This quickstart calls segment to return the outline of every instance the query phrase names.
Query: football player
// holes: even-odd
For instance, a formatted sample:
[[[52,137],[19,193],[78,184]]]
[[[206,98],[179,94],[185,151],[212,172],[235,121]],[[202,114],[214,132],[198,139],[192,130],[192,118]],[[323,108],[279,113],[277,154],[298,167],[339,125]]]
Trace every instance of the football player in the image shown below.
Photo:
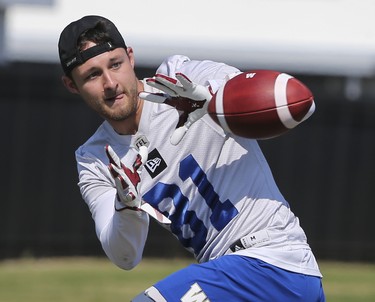
[[[105,119],[97,130],[76,152],[81,193],[90,210],[95,223],[97,235],[108,258],[119,267],[128,270],[134,268],[141,260],[148,232],[150,215],[162,222],[175,236],[182,246],[193,253],[197,262],[161,280],[137,296],[134,301],[325,301],[319,268],[298,220],[276,185],[268,165],[256,140],[242,138],[223,131],[206,113],[206,107],[213,93],[239,70],[226,64],[209,61],[196,61],[181,55],[170,56],[160,65],[154,78],[139,80],[134,71],[135,58],[133,49],[127,46],[117,28],[112,22],[101,16],[86,16],[66,26],[60,35],[59,44],[60,61],[64,71],[63,83],[70,92],[80,95],[87,105]]]

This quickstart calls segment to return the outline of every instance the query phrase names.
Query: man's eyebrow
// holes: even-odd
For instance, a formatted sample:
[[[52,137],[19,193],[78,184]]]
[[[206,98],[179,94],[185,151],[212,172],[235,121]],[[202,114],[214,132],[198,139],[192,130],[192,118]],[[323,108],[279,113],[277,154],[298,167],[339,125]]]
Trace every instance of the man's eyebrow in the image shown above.
[[[108,60],[112,62],[114,61],[123,60],[124,60],[122,56],[118,55],[115,55]]]
[[[95,66],[93,66],[89,68],[88,69],[83,71],[82,73],[85,74],[91,73],[98,70],[99,68]]]

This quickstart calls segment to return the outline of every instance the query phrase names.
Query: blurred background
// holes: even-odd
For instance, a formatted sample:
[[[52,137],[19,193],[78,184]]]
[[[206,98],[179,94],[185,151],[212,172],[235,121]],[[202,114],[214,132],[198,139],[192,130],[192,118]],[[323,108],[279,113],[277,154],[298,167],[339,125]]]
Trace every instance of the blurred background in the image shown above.
[[[263,0],[201,1],[145,0],[141,1],[113,0],[102,1],[82,0],[0,0],[0,128],[2,140],[0,168],[1,173],[0,228],[0,259],[25,257],[66,256],[72,255],[91,256],[104,255],[94,232],[94,225],[87,207],[81,198],[77,185],[77,176],[74,152],[95,130],[101,121],[79,98],[68,93],[60,81],[62,73],[58,62],[57,43],[60,33],[67,24],[87,14],[99,14],[111,19],[123,34],[127,45],[134,48],[138,78],[152,76],[157,67],[166,56],[183,53],[194,59],[209,59],[228,63],[243,70],[258,69],[273,69],[289,73],[304,82],[314,92],[317,110],[309,120],[294,130],[278,138],[260,142],[279,186],[306,231],[310,244],[319,259],[350,261],[375,261],[375,229],[373,221],[375,210],[375,28],[375,0]],[[145,256],[189,256],[164,229],[152,223]]]

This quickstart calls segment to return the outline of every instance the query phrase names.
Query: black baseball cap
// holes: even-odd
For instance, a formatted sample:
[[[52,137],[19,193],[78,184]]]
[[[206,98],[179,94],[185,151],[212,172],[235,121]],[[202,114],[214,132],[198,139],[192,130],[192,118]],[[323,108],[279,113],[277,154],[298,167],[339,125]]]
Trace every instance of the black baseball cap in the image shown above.
[[[122,36],[114,24],[109,20],[100,16],[90,15],[84,17],[69,24],[61,33],[58,45],[59,54],[61,65],[66,75],[69,75],[74,68],[82,64],[91,58],[107,51],[113,50],[117,48],[127,48]],[[88,30],[96,27],[100,23],[104,24],[106,33],[109,35],[110,41],[96,45],[83,51],[79,51],[78,46],[78,40],[81,34]]]

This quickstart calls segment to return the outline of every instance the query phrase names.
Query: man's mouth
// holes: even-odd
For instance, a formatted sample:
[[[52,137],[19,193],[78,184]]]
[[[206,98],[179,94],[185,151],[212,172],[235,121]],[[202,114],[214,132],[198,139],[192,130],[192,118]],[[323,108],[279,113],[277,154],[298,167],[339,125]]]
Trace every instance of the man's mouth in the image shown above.
[[[117,100],[122,99],[124,95],[123,93],[121,93],[111,96],[105,97],[105,101],[110,102],[115,102]]]

